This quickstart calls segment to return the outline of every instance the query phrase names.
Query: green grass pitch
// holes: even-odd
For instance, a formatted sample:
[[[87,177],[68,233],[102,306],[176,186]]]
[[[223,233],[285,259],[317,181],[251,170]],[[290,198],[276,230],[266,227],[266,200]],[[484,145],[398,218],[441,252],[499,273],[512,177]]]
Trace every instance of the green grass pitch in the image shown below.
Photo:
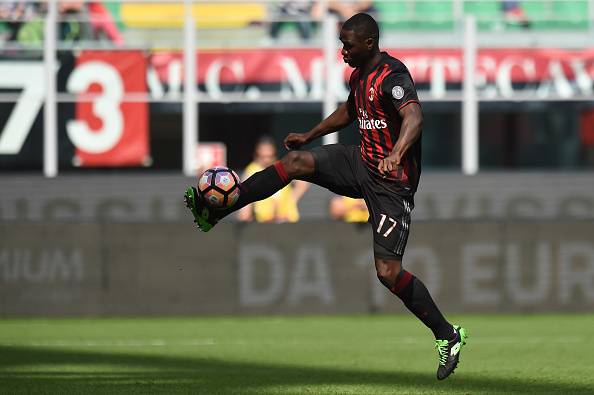
[[[470,315],[449,317],[468,328],[470,336],[455,374],[441,383],[435,377],[437,358],[430,332],[411,316],[364,315],[360,316],[316,316],[67,319],[0,319],[0,393],[110,393],[299,394],[500,394],[519,393],[594,394],[594,315]]]

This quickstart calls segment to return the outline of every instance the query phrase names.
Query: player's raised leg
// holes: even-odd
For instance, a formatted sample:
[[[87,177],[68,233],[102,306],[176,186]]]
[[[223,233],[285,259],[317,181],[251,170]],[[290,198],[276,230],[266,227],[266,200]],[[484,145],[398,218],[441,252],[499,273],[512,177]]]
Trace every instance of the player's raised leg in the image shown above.
[[[375,265],[378,278],[382,284],[403,301],[404,305],[433,332],[436,340],[436,347],[438,351],[439,363],[436,377],[441,380],[452,374],[458,363],[461,349],[467,337],[465,329],[451,324],[446,320],[436,305],[424,283],[411,273],[403,269],[401,260],[397,258],[380,258],[375,256]]]
[[[294,179],[306,178],[314,174],[315,166],[315,160],[313,154],[308,151],[291,151],[272,165],[246,179],[242,184],[239,199],[232,207],[223,209],[214,209],[208,206],[194,187],[189,187],[186,191],[184,198],[187,206],[190,210],[199,229],[205,232],[209,231],[219,220],[251,203],[268,198],[281,189]]]

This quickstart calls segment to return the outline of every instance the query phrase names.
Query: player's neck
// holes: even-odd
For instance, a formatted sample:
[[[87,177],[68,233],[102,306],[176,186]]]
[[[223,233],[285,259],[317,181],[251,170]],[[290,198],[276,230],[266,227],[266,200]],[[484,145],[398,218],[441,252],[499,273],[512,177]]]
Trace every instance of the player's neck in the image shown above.
[[[373,70],[381,60],[382,56],[381,52],[378,50],[361,68],[361,73],[366,74]]]

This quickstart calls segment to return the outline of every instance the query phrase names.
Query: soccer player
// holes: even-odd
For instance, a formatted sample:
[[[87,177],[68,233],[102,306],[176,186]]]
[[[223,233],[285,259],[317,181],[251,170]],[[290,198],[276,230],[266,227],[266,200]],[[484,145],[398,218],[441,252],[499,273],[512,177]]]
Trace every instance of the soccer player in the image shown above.
[[[354,69],[350,77],[350,94],[347,101],[339,106],[336,111],[305,134],[290,133],[285,139],[284,144],[290,151],[280,160],[244,181],[238,202],[229,209],[215,210],[208,207],[192,186],[186,190],[185,199],[200,230],[208,231],[223,217],[249,203],[269,197],[294,179],[310,181],[340,195],[364,199],[369,210],[374,242],[374,260],[379,281],[403,302],[408,309],[434,333],[438,354],[437,378],[441,380],[449,376],[457,366],[467,334],[464,328],[449,323],[437,307],[424,284],[416,277],[402,267],[402,259],[408,237],[414,196],[421,172],[421,151],[422,111],[411,75],[402,62],[379,50],[379,30],[376,22],[369,14],[359,13],[346,20],[341,29],[340,37],[343,47],[341,52],[345,62]],[[358,122],[361,146],[347,146],[339,144],[321,146],[308,151],[299,148],[315,139],[343,128],[354,121]]]

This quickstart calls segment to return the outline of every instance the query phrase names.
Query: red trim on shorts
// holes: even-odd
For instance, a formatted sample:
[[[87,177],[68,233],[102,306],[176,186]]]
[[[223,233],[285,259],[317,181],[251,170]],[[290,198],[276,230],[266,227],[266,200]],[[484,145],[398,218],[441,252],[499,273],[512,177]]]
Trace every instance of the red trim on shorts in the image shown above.
[[[273,165],[279,176],[283,182],[288,184],[289,182],[289,178],[281,161],[279,160],[274,163],[274,165]]]
[[[403,270],[401,278],[399,280],[394,286],[391,290],[394,294],[398,294],[400,292],[409,284],[413,277],[411,273],[407,271]]]

